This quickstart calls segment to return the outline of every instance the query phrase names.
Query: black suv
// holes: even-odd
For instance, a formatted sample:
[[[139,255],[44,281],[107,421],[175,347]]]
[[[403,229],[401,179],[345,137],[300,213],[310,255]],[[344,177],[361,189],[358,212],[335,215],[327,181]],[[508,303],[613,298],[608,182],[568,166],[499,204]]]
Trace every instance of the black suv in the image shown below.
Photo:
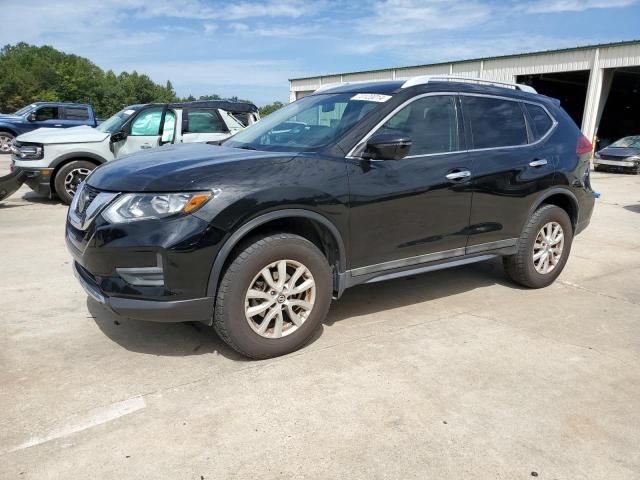
[[[501,256],[509,276],[517,283],[536,289],[551,284],[565,266],[574,236],[588,226],[595,201],[588,176],[591,145],[557,101],[530,91],[530,87],[448,78],[440,79],[420,77],[412,80],[346,84],[318,91],[287,106],[227,140],[222,146],[201,144],[170,146],[144,152],[100,166],[88,177],[70,207],[66,231],[67,246],[75,259],[73,271],[90,296],[120,315],[136,319],[167,322],[200,321],[212,324],[224,341],[247,357],[264,358],[288,353],[302,346],[325,318],[331,302],[351,286],[471,263]]]

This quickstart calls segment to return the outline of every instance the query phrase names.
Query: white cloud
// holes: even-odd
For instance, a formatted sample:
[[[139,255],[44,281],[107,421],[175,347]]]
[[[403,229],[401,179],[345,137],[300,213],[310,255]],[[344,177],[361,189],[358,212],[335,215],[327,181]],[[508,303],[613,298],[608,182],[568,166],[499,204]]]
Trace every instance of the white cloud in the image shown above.
[[[397,36],[395,35],[426,32],[437,30],[453,30],[483,23],[490,19],[491,7],[474,0],[453,1],[445,0],[384,0],[373,4],[373,15],[364,17],[356,23],[358,31],[363,34]]]
[[[543,13],[566,12],[573,12],[582,11],[590,9],[600,9],[628,7],[636,3],[636,0],[539,0],[522,6],[523,10],[529,13]]]
[[[218,29],[218,25],[216,24],[210,23],[206,23],[205,25],[204,23],[205,34],[207,35],[211,35],[217,31]]]

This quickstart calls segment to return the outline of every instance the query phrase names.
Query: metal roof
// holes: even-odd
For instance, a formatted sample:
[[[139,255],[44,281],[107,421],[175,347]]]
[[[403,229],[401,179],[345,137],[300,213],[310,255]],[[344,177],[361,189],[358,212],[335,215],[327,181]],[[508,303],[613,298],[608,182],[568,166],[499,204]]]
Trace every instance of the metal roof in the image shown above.
[[[471,62],[494,60],[552,53],[571,52],[591,49],[640,44],[640,39],[632,40],[580,46],[549,50],[534,51],[495,56],[455,60],[432,63],[400,66],[375,69],[344,72],[313,75],[304,77],[290,78],[289,81],[306,80],[323,77],[343,75],[359,74],[377,72],[382,72],[405,69],[406,68],[414,68],[438,66]]]

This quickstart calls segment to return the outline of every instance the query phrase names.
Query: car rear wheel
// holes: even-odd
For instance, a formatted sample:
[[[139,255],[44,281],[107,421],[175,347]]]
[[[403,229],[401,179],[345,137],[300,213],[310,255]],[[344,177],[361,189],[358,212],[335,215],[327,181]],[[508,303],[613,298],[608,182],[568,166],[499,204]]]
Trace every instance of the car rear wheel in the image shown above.
[[[96,165],[88,161],[80,160],[78,161],[73,161],[63,166],[57,173],[54,180],[54,187],[57,195],[64,204],[70,204],[77,188],[96,167]]]
[[[10,132],[0,131],[0,154],[7,154],[11,153],[11,145],[15,137]]]
[[[566,211],[554,205],[543,205],[530,218],[518,242],[516,255],[503,258],[505,270],[509,277],[517,283],[530,288],[541,288],[550,285],[561,273],[567,261],[572,242],[573,230],[570,219]]]
[[[303,346],[325,318],[331,302],[332,286],[330,269],[324,254],[309,240],[293,234],[279,233],[260,238],[256,238],[242,245],[226,270],[218,290],[214,315],[214,327],[219,336],[230,346],[245,356],[258,359],[274,357],[292,352]]]

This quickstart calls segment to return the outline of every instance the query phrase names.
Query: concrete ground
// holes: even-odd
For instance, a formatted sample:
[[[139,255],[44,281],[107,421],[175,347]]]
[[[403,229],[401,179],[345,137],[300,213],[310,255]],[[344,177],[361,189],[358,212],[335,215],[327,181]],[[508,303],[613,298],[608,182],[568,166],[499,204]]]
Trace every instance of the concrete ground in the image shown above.
[[[568,266],[555,284],[543,290],[523,290],[507,281],[498,261],[354,288],[333,306],[326,324],[309,346],[294,354],[269,361],[246,361],[227,348],[209,328],[184,324],[152,324],[116,318],[88,299],[73,277],[63,238],[66,207],[34,195],[24,188],[0,206],[0,479],[224,479],[228,478],[443,479],[639,479],[640,471],[640,176],[594,173],[592,182],[601,193],[591,227],[576,239]]]

